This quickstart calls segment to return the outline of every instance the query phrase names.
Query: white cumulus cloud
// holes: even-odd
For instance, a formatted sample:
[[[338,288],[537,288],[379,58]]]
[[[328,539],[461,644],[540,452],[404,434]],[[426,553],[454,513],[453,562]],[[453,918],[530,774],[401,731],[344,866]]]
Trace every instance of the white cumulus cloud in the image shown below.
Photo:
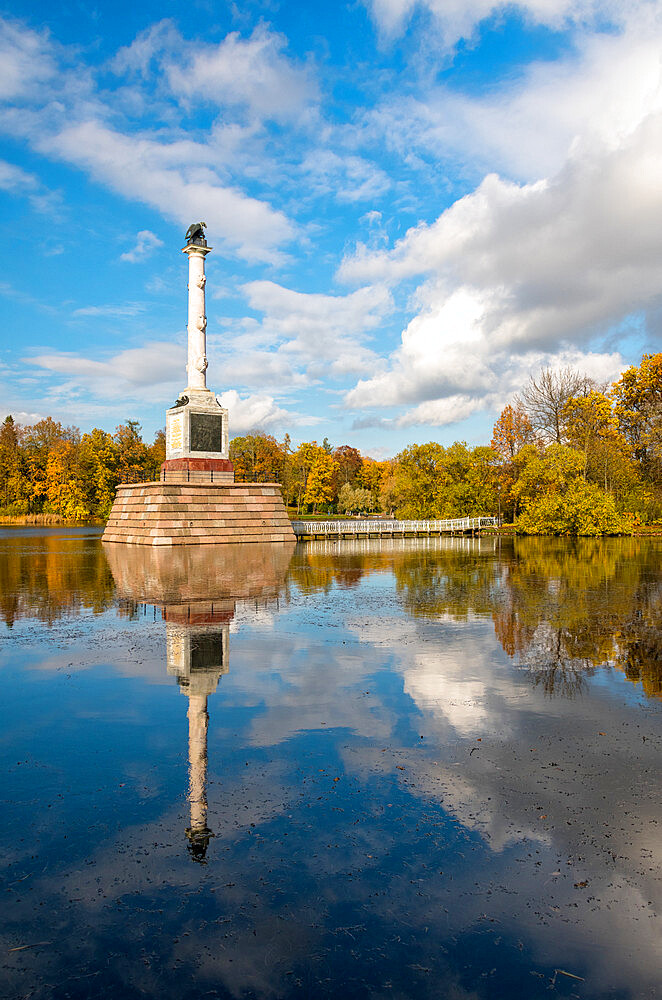
[[[232,32],[216,45],[187,44],[182,46],[184,59],[172,57],[165,67],[170,87],[177,94],[188,99],[227,105],[243,105],[260,118],[285,119],[298,115],[318,97],[317,85],[312,74],[306,66],[297,64],[283,53],[288,39],[264,25],[258,25],[248,39],[242,39],[238,32]]]
[[[151,135],[128,135],[114,130],[97,120],[88,120],[66,128],[38,142],[42,150],[84,168],[95,178],[126,197],[149,204],[185,227],[195,218],[205,218],[217,239],[224,241],[228,249],[249,261],[275,261],[281,258],[280,247],[294,238],[295,228],[285,215],[264,202],[246,195],[237,188],[224,184],[209,163],[214,159],[210,148],[189,141],[173,142],[161,141]]]
[[[242,397],[233,389],[216,396],[221,404],[229,410],[229,421],[232,435],[239,435],[258,430],[272,430],[281,426],[288,428],[294,426],[315,424],[316,418],[303,416],[281,407],[273,397],[267,394],[257,393]]]

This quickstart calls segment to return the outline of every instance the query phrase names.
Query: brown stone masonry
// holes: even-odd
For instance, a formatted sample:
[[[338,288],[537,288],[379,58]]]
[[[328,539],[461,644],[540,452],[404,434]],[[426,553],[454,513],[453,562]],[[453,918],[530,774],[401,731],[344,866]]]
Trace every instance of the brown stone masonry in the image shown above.
[[[156,546],[235,542],[278,542],[295,540],[278,484],[230,484],[149,482],[148,483],[119,485],[103,537],[104,542],[118,542]]]

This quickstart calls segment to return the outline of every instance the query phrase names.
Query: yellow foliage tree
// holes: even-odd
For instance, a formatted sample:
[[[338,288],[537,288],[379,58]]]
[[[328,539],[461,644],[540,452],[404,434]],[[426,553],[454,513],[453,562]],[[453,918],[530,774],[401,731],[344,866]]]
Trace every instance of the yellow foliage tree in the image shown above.
[[[645,354],[639,367],[632,365],[612,387],[612,394],[616,402],[615,408],[621,430],[631,447],[634,459],[641,463],[645,475],[658,484],[662,484],[662,352],[653,355]]]
[[[308,473],[304,498],[304,503],[313,507],[313,513],[316,513],[319,506],[325,504],[330,504],[334,499],[335,493],[334,482],[338,469],[337,464],[331,455],[320,449],[320,453],[316,455]]]
[[[69,520],[84,520],[92,514],[86,497],[84,486],[79,477],[77,449],[72,441],[62,441],[56,443],[49,452],[46,471],[46,494],[51,511]]]
[[[519,402],[515,406],[507,405],[503,410],[494,426],[491,447],[503,461],[509,462],[513,459],[525,444],[532,443],[535,438],[534,430],[528,416]]]
[[[111,508],[118,480],[119,451],[112,435],[96,427],[88,434],[83,435],[80,447],[79,462],[89,507],[96,516],[107,517]]]

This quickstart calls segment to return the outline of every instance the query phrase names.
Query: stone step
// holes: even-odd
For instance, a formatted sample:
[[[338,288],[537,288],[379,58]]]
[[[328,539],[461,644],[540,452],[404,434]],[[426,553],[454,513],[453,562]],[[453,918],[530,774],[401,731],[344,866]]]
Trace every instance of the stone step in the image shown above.
[[[291,541],[295,538],[279,487],[273,484],[180,484],[153,482],[140,484],[123,484],[118,487],[115,500],[103,537],[104,541],[114,541],[128,544],[161,545],[196,544],[231,542],[269,542]]]

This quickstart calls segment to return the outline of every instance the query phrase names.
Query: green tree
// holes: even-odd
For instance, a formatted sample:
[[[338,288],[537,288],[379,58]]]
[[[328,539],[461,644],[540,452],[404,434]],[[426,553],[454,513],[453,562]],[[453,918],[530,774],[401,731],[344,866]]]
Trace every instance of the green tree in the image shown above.
[[[408,519],[435,518],[442,517],[446,507],[450,477],[445,466],[445,449],[434,441],[423,445],[411,445],[396,456],[392,474],[389,480],[384,486],[384,500],[398,518]]]
[[[585,536],[631,533],[633,522],[617,511],[614,498],[592,483],[587,482],[580,476],[569,483],[563,491],[544,493],[527,502],[518,520],[518,531],[525,534],[578,535]]]
[[[20,445],[20,428],[15,424],[13,417],[9,414],[0,427],[0,504],[6,512],[17,514],[23,514],[27,512],[30,492],[29,483],[26,475],[24,459]]]
[[[375,498],[371,490],[359,486],[353,487],[350,483],[346,483],[341,487],[338,497],[338,511],[341,513],[360,513],[374,510],[376,505]]]
[[[84,434],[81,440],[79,461],[88,505],[94,515],[101,518],[106,518],[110,512],[118,482],[119,456],[119,448],[111,434],[95,427],[90,433]]]
[[[382,489],[382,509],[392,509],[398,518],[432,519],[467,516],[493,515],[497,509],[497,456],[491,448],[482,446],[471,449],[463,442],[456,442],[447,448],[433,442],[423,445],[414,445],[401,452],[395,459],[391,476],[385,482]]]
[[[121,425],[117,427],[114,439],[118,449],[118,469],[119,481],[128,483],[143,481],[146,477],[148,466],[148,450],[142,439],[141,433],[142,429],[140,423],[134,420],[127,420],[126,424]]]
[[[450,480],[447,493],[443,517],[490,516],[497,512],[497,456],[491,447],[478,446],[470,450],[464,442],[456,442],[445,450],[444,461]]]

